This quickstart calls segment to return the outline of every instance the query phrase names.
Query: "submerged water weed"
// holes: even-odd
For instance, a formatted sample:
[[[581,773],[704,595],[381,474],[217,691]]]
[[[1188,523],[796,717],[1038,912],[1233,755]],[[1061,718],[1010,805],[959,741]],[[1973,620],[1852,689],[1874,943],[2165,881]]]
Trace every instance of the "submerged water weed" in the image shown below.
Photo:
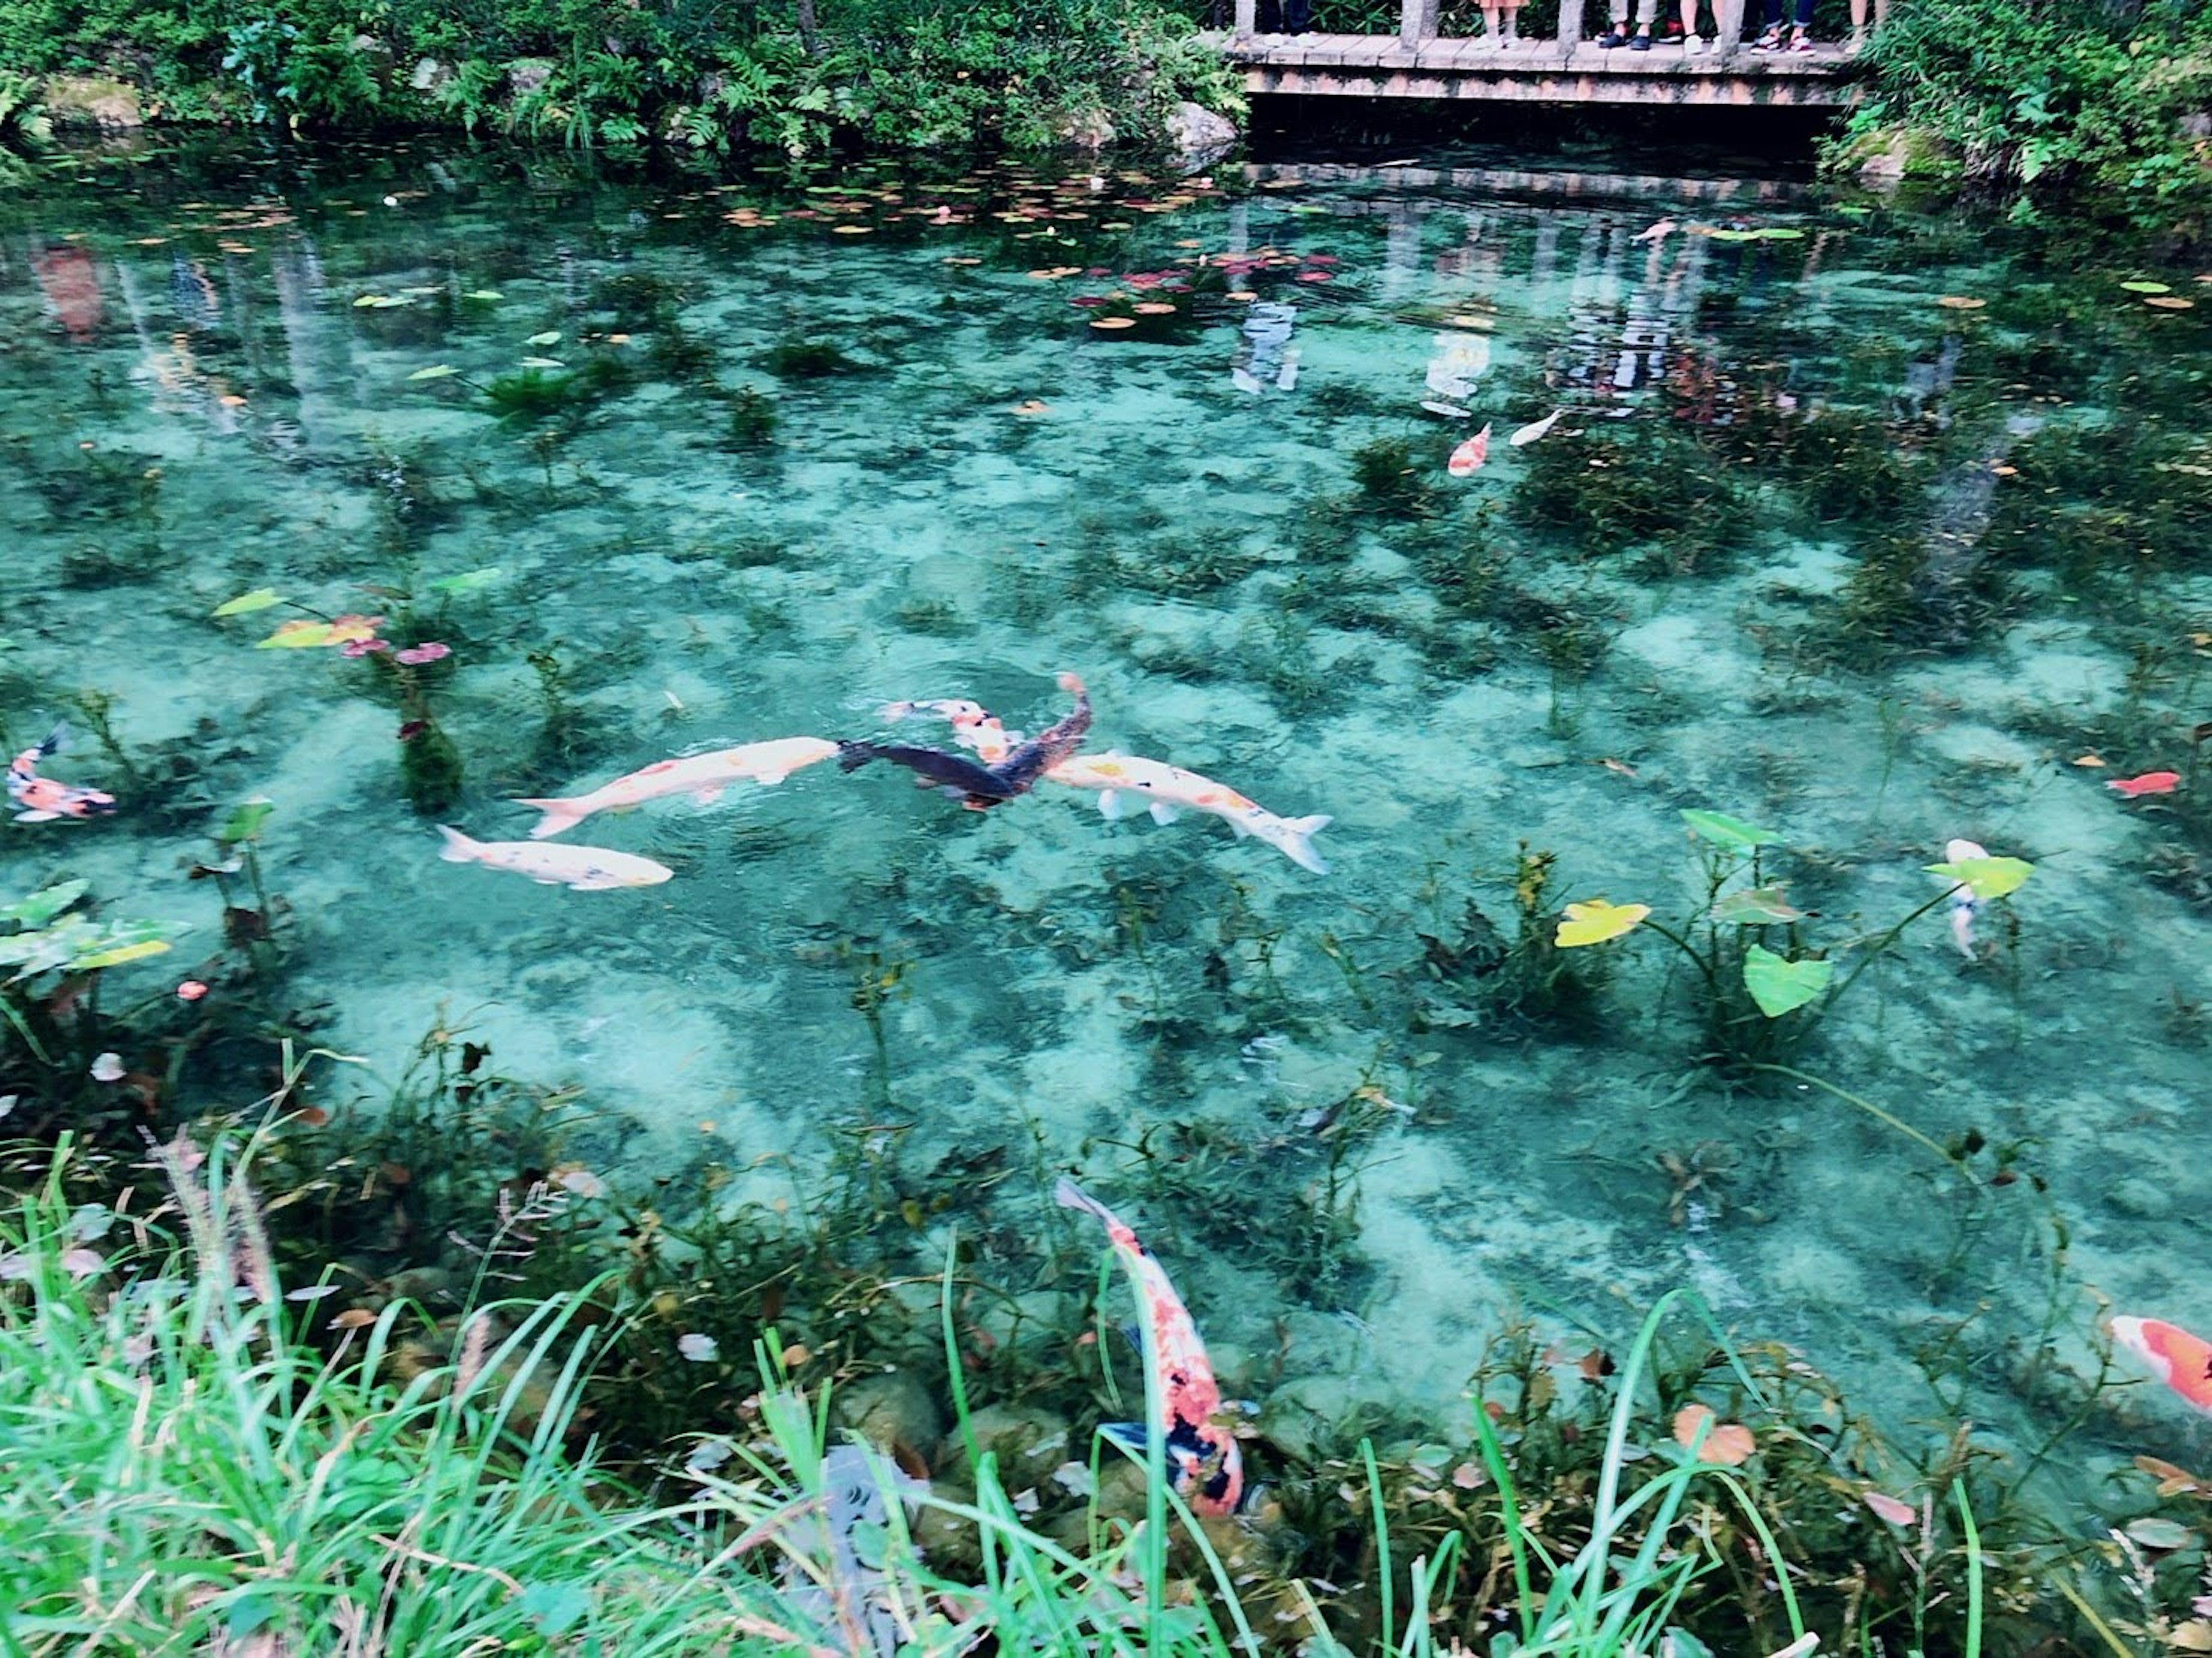
[[[801,334],[780,340],[762,355],[759,361],[768,371],[785,380],[817,380],[853,373],[864,367],[833,341]]]
[[[1451,1026],[1503,1018],[1566,1033],[1583,1032],[1597,1023],[1608,973],[1603,958],[1563,950],[1554,938],[1556,905],[1549,896],[1558,855],[1522,841],[1516,846],[1510,887],[1514,929],[1509,936],[1487,917],[1471,897],[1466,902],[1456,939],[1419,932],[1425,974],[1448,991],[1452,1001],[1426,1005],[1419,1016],[1419,1025]]]
[[[726,400],[727,416],[724,442],[726,447],[743,452],[766,450],[773,445],[781,419],[775,399],[753,387],[740,387],[730,393]]]
[[[1352,451],[1352,478],[1358,492],[1356,498],[1366,511],[1387,518],[1417,519],[1433,515],[1441,507],[1441,494],[1435,479],[1441,467],[1431,452],[1432,443],[1407,436],[1388,435],[1373,439]]]
[[[1747,500],[1729,471],[1694,440],[1664,423],[1636,422],[1630,432],[1596,431],[1577,438],[1557,436],[1526,449],[1525,471],[1509,497],[1508,512],[1528,527],[1559,533],[1582,557],[1593,559],[1641,549],[1650,574],[1711,574],[1738,545]]]

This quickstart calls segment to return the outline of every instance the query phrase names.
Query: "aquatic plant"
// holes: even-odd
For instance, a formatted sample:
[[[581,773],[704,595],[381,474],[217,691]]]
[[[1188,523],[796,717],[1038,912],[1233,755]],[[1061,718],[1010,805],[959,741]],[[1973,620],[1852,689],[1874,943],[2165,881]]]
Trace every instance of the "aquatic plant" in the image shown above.
[[[240,804],[227,815],[214,834],[217,851],[215,861],[192,865],[189,878],[214,880],[223,905],[222,925],[225,944],[244,952],[256,976],[265,978],[275,969],[279,954],[274,933],[278,913],[264,879],[258,851],[261,829],[276,806],[265,797],[256,796]],[[252,903],[242,903],[233,885],[233,877],[244,873]]]
[[[1524,470],[1508,498],[1509,515],[1526,526],[1558,532],[1582,558],[1640,553],[1639,573],[1650,575],[1707,574],[1716,570],[1741,544],[1747,501],[1734,475],[1703,444],[1671,422],[1636,422],[1592,430],[1579,437],[1556,435],[1522,451]]]
[[[1467,900],[1455,940],[1419,932],[1425,972],[1452,993],[1453,1005],[1426,1007],[1419,1017],[1425,1024],[1453,1026],[1486,1017],[1521,1021],[1566,1032],[1586,1030],[1596,1022],[1608,975],[1603,957],[1576,954],[1558,941],[1554,902],[1549,896],[1558,855],[1518,841],[1509,882],[1514,928],[1509,936],[1491,921],[1473,899]]]
[[[780,378],[804,380],[825,378],[854,372],[862,366],[833,342],[813,336],[796,335],[779,340],[758,358],[763,366]]]
[[[1371,439],[1352,452],[1352,472],[1358,500],[1369,512],[1387,517],[1412,519],[1432,516],[1440,507],[1440,493],[1436,480],[1441,468],[1431,451],[1434,446],[1431,441],[1400,435],[1387,435]]]
[[[780,417],[773,398],[751,387],[738,387],[727,398],[728,416],[725,437],[726,446],[742,451],[765,449],[773,444]]]

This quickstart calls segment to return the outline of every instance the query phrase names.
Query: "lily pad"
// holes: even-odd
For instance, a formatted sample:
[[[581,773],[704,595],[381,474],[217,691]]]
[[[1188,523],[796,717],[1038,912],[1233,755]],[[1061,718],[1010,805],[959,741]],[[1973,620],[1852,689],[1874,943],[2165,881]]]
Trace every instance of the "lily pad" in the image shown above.
[[[1766,886],[1729,894],[1714,904],[1711,912],[1713,919],[1724,924],[1747,925],[1784,924],[1805,919],[1805,914],[1785,902],[1779,886]]]
[[[282,596],[274,590],[264,587],[239,596],[216,607],[210,614],[216,618],[250,613],[269,608],[283,602]]]
[[[1577,948],[1608,941],[1631,932],[1651,913],[1649,906],[1639,904],[1613,905],[1601,899],[1568,903],[1555,935],[1554,944],[1559,948]]]
[[[79,879],[55,884],[14,903],[0,908],[0,923],[14,923],[27,929],[41,929],[76,901],[88,889],[88,881]]]
[[[1691,831],[1704,840],[1732,851],[1749,851],[1765,845],[1783,843],[1783,837],[1776,832],[1761,829],[1729,815],[1707,811],[1684,808],[1680,814]]]
[[[2174,1521],[2157,1516],[2145,1516],[2129,1522],[2124,1529],[2127,1536],[2147,1548],[2162,1551],[2172,1551],[2185,1547],[2195,1540],[2195,1533],[2188,1527]]]
[[[331,623],[301,619],[285,623],[269,636],[258,643],[256,648],[308,648],[318,647],[331,642],[332,629]]]
[[[2172,291],[2169,284],[2150,280],[2139,279],[2123,282],[2119,285],[2124,291],[2141,295],[2166,295]]]
[[[1789,960],[1755,944],[1747,951],[1743,972],[1745,987],[1760,1010],[1768,1018],[1777,1018],[1816,999],[1827,987],[1834,974],[1835,963],[1824,959]]]
[[[2022,885],[2033,872],[2032,863],[2011,857],[1989,857],[1959,860],[1923,866],[1927,872],[1969,887],[1976,897],[1985,901],[2005,896]]]
[[[407,378],[410,382],[417,382],[448,377],[455,374],[459,372],[451,365],[439,364],[420,369],[410,374]]]
[[[255,796],[243,802],[234,810],[216,836],[220,843],[228,846],[255,839],[266,819],[275,809],[274,803],[265,797]]]

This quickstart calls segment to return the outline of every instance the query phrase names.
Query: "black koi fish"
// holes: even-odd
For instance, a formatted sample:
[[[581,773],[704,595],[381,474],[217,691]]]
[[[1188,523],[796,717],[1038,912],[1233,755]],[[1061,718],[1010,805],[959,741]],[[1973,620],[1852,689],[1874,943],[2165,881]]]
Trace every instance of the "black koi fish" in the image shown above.
[[[1062,672],[1057,680],[1061,689],[1074,695],[1075,705],[1067,716],[1016,747],[1001,761],[988,768],[990,774],[1004,785],[1004,793],[996,799],[1010,798],[1027,792],[1047,770],[1072,756],[1091,726],[1092,712],[1083,680],[1073,672]]]
[[[994,772],[967,756],[921,746],[841,741],[838,747],[840,771],[850,772],[872,761],[881,760],[912,770],[923,786],[939,787],[961,797],[964,804],[989,805],[1021,792],[995,775]]]

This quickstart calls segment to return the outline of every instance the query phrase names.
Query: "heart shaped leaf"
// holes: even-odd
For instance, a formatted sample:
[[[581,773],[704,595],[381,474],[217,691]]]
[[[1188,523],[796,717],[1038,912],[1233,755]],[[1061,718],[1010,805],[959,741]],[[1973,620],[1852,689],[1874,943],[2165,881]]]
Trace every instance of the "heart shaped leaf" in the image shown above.
[[[2021,887],[2032,873],[2033,865],[2026,860],[2010,857],[1987,857],[1962,859],[1923,866],[1927,872],[1969,887],[1976,897],[1985,901],[2005,896]]]
[[[1732,851],[1747,852],[1768,844],[1782,844],[1783,837],[1776,832],[1762,829],[1727,814],[1701,810],[1684,809],[1680,814],[1687,828],[1699,838]]]
[[[1745,987],[1762,1012],[1769,1018],[1777,1018],[1816,999],[1827,987],[1834,973],[1834,962],[1823,959],[1789,960],[1754,943],[1747,952],[1743,972]]]
[[[216,607],[210,614],[216,618],[249,613],[271,607],[282,602],[282,597],[272,589],[264,587],[239,596]]]
[[[1640,904],[1613,905],[1601,899],[1568,903],[1553,940],[1559,948],[1575,948],[1602,943],[1621,936],[1632,930],[1651,913],[1649,906]]]
[[[0,922],[11,922],[27,929],[43,928],[88,890],[89,882],[80,878],[49,886],[15,903],[0,908]]]
[[[1713,919],[1724,924],[1761,925],[1789,923],[1805,919],[1805,914],[1785,902],[1780,886],[1765,886],[1729,894],[1715,903],[1711,912]]]

